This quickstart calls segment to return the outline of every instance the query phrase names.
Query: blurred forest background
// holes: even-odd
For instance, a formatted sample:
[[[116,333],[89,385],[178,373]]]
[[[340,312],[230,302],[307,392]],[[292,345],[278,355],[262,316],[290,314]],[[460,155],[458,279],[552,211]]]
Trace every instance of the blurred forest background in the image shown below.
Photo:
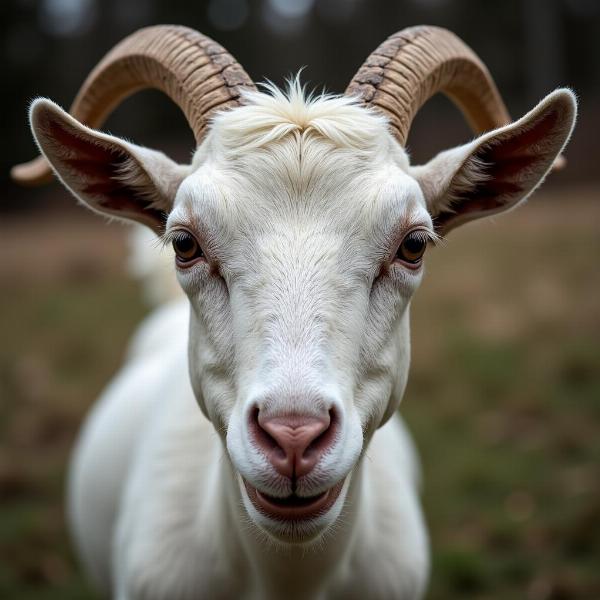
[[[120,363],[128,337],[147,310],[137,284],[126,274],[126,228],[109,224],[79,208],[57,183],[42,189],[20,189],[8,180],[9,167],[36,155],[26,119],[27,103],[40,94],[68,107],[88,72],[117,41],[141,26],[158,23],[182,23],[210,35],[232,52],[256,81],[270,79],[279,83],[305,65],[302,79],[312,87],[340,93],[367,55],[388,35],[404,27],[426,23],[450,28],[472,46],[488,65],[513,116],[519,117],[555,86],[571,86],[580,98],[580,119],[567,153],[568,169],[553,176],[524,208],[488,223],[478,223],[452,234],[445,245],[428,253],[428,275],[413,305],[413,369],[402,411],[414,433],[423,458],[425,504],[434,555],[429,599],[465,598],[551,600],[600,598],[600,183],[597,145],[600,131],[600,2],[591,0],[207,0],[4,0],[0,5],[0,44],[3,58],[0,235],[0,598],[93,598],[73,558],[64,523],[63,488],[69,452],[83,415]],[[126,101],[107,122],[106,129],[186,162],[193,150],[193,137],[177,108],[157,92],[145,91]],[[439,150],[469,140],[470,134],[457,111],[443,98],[435,98],[419,113],[408,142],[415,163],[425,161]]]

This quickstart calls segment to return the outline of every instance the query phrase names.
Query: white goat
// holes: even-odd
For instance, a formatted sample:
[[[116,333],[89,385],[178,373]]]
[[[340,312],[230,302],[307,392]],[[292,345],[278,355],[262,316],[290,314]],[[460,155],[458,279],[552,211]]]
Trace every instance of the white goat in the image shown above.
[[[90,413],[75,451],[69,489],[70,520],[83,562],[96,581],[116,598],[413,599],[423,595],[428,571],[427,538],[418,503],[417,466],[411,443],[397,413],[409,371],[409,303],[422,278],[425,245],[458,224],[515,207],[540,183],[567,142],[575,120],[575,98],[569,90],[556,90],[518,121],[511,123],[486,69],[459,39],[439,28],[416,28],[394,35],[372,55],[349,88],[354,96],[306,98],[297,81],[284,94],[270,85],[265,93],[240,90],[252,84],[230,56],[207,38],[183,28],[155,27],[134,34],[109,54],[87,81],[71,112],[96,127],[120,97],[143,86],[158,86],[180,102],[200,142],[190,166],[178,166],[163,155],[87,127],[48,100],[36,100],[31,107],[31,123],[38,145],[59,178],[85,204],[101,213],[142,221],[174,246],[177,277],[188,298],[163,306],[141,326],[125,365]],[[403,146],[413,114],[428,97],[441,89],[462,107],[476,130],[494,129],[417,167],[411,166]],[[18,166],[14,177],[40,181],[47,178],[47,164]]]

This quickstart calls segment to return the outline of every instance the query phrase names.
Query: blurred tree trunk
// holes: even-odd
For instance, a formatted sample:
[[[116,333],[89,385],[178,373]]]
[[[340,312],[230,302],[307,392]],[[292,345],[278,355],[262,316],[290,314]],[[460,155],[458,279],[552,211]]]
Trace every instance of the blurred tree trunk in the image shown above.
[[[563,83],[564,70],[563,23],[561,19],[562,5],[561,0],[525,0],[522,5],[526,39],[526,66],[528,99],[532,102],[536,102],[553,88]]]

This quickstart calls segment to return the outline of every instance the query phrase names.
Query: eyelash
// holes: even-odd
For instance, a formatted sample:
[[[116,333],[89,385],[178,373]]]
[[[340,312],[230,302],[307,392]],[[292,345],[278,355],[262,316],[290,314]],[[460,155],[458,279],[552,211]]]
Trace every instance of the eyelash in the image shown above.
[[[164,248],[172,244],[174,240],[183,238],[182,237],[186,234],[186,230],[182,229],[173,229],[164,233],[161,237],[159,241],[162,248]]]
[[[416,234],[420,236],[423,241],[427,244],[435,244],[442,240],[441,236],[437,234],[429,229],[417,227],[417,228],[407,230],[404,234],[400,239],[400,244],[409,234]]]

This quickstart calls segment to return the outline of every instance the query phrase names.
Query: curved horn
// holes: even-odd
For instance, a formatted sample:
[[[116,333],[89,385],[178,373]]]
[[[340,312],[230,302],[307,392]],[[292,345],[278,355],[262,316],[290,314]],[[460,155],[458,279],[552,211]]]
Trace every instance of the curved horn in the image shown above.
[[[76,97],[69,112],[73,117],[93,128],[100,128],[110,114],[125,98],[138,91],[148,88],[159,89],[170,97],[182,110],[193,131],[197,142],[202,140],[210,115],[215,111],[239,105],[242,89],[255,89],[253,82],[239,64],[223,47],[197,31],[182,26],[160,25],[141,29],[124,39],[107,54],[88,76]],[[12,178],[21,184],[36,185],[46,183],[52,179],[51,168],[42,156],[30,162],[15,166],[11,172]]]
[[[443,92],[459,107],[475,133],[480,133],[510,123],[510,117],[493,80],[486,67],[474,52],[454,34],[445,29],[432,26],[420,26],[405,29],[392,35],[371,54],[353,78],[346,91],[346,95],[354,95],[383,112],[388,117],[394,133],[401,144],[405,145],[412,121],[420,108],[429,98],[438,92]]]

